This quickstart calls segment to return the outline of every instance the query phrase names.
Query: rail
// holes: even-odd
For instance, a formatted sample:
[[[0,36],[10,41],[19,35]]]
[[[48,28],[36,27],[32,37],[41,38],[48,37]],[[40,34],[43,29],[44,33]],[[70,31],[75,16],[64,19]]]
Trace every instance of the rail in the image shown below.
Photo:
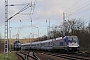
[[[30,56],[28,52],[17,52],[16,54],[22,58],[24,60],[29,60],[29,57],[33,59],[34,60],[40,60],[33,51],[33,55],[31,57],[31,54]],[[23,53],[24,56],[22,56]]]
[[[73,54],[63,54],[55,53],[51,53],[45,52],[44,54],[50,55],[53,56],[62,58],[72,60],[78,60],[76,59],[83,60],[90,60],[90,57],[86,57],[82,55],[80,56],[79,56],[75,54],[71,55]]]

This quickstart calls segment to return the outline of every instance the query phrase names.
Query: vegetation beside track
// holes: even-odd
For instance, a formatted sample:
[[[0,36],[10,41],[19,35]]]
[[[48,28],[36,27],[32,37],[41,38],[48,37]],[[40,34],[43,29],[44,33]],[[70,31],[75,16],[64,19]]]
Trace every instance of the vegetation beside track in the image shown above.
[[[15,52],[11,52],[11,54],[10,52],[8,56],[9,60],[18,60],[17,56],[16,56]],[[4,57],[4,53],[0,54],[0,60],[5,60]]]

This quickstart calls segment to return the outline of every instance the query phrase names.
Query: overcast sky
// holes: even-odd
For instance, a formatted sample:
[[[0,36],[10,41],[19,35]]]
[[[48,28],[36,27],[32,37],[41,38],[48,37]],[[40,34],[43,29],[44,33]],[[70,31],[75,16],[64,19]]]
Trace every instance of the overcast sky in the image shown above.
[[[46,31],[48,24],[49,26],[49,19],[50,21],[50,26],[58,25],[58,26],[62,24],[63,18],[63,12],[65,13],[66,19],[66,20],[73,18],[79,19],[79,17],[82,21],[83,20],[87,22],[90,21],[90,0],[14,0],[8,0],[8,5],[12,4],[19,5],[19,6],[12,6],[14,7],[8,6],[8,16],[9,16],[8,18],[12,16],[19,11],[25,6],[27,5],[20,5],[18,4],[24,4],[31,3],[31,1],[32,1],[32,3],[33,5],[35,1],[35,6],[33,11],[31,12],[31,8],[29,8],[26,10],[22,12],[22,14],[21,14],[19,14],[14,17],[10,20],[10,26],[12,27],[11,30],[11,37],[14,37],[15,39],[15,34],[17,34],[18,30],[20,31],[19,34],[20,34],[20,38],[27,37],[28,37],[31,32],[35,33],[33,34],[38,34],[38,29],[39,28],[40,37],[41,35],[45,35],[47,31],[47,29]],[[1,1],[0,2],[0,31],[3,37],[4,35],[4,30],[5,28],[4,29],[5,24],[4,26],[5,18],[5,1],[3,0]],[[34,13],[31,15],[23,15],[23,12],[24,13]],[[32,21],[32,26],[34,26],[33,30],[32,28],[31,30],[31,19]],[[47,24],[46,22],[47,19]],[[37,28],[34,27],[39,27]]]

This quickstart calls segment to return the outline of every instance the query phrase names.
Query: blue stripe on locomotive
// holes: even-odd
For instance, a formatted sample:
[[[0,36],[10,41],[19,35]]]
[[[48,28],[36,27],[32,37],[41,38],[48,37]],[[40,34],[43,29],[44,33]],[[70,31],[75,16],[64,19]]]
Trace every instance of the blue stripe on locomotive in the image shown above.
[[[65,36],[66,43],[68,46],[68,36]],[[79,39],[77,37],[77,41],[79,45]]]
[[[69,37],[65,36],[66,43],[68,46],[68,38]]]
[[[79,45],[79,39],[77,37],[77,41]]]

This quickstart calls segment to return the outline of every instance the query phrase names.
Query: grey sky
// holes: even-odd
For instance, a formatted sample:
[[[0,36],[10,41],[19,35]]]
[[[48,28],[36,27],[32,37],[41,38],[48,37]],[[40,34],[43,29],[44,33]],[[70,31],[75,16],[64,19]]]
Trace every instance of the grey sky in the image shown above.
[[[26,3],[31,3],[31,1],[32,1],[32,4],[35,1],[35,9],[34,9],[34,14],[31,16],[32,17],[33,25],[39,27],[40,29],[42,29],[42,28],[40,28],[41,26],[45,26],[46,28],[47,24],[45,23],[46,18],[48,20],[50,19],[51,25],[60,25],[62,22],[63,19],[62,17],[63,12],[66,13],[66,19],[69,19],[67,18],[69,16],[70,20],[71,18],[76,18],[76,19],[81,18],[82,20],[86,20],[89,21],[90,19],[89,15],[90,15],[90,12],[89,11],[90,11],[90,8],[89,7],[90,7],[90,1],[89,0],[36,0],[36,1],[35,0],[8,0],[9,4],[26,4]],[[22,27],[24,25],[24,28],[25,28],[24,31],[22,30],[22,32],[21,32],[22,36],[20,36],[21,38],[27,35],[30,35],[28,33],[30,29],[30,28],[27,27],[30,26],[32,24],[30,23],[31,22],[31,19],[30,16],[21,15],[20,14],[11,19],[11,25],[12,27],[20,27],[20,26]],[[4,3],[6,2],[4,0],[0,1],[0,26],[2,27],[0,28],[0,32],[2,32],[2,35],[4,35],[4,31],[3,30],[4,30],[4,20],[5,18],[4,18],[4,15],[5,14],[4,11],[5,9],[4,9],[4,6],[5,4]],[[15,6],[15,7],[8,7],[8,10],[9,12],[8,12],[9,17],[15,14],[15,13],[17,13],[19,10],[21,10],[24,6]],[[12,35],[16,34],[18,29],[14,29],[14,28],[12,29],[13,30]],[[23,13],[26,13],[27,12],[27,13],[30,13],[30,8],[25,11]],[[27,31],[28,30],[28,32],[26,32],[24,33],[24,31]],[[20,20],[22,21],[22,23],[20,23]],[[26,26],[27,28],[25,28]],[[35,31],[37,33],[37,31]],[[24,36],[23,34],[25,34]],[[25,29],[27,29],[25,30]],[[41,31],[43,31],[41,30]],[[71,15],[70,15],[71,14]],[[70,16],[69,16],[70,15]],[[2,26],[3,26],[3,27]],[[43,28],[44,29],[44,28]],[[3,30],[2,30],[3,29]],[[3,32],[2,32],[3,31]],[[26,34],[25,34],[26,33]]]

